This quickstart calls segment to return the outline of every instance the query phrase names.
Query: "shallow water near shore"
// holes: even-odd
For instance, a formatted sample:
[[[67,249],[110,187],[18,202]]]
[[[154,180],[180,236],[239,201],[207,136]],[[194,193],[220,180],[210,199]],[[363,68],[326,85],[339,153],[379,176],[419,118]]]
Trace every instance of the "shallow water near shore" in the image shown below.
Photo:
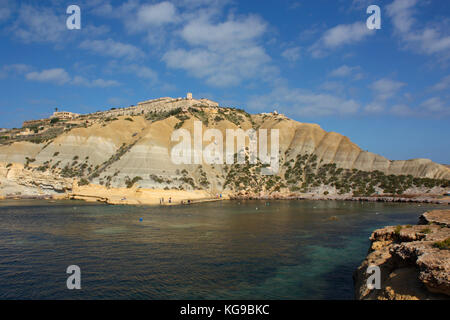
[[[416,224],[420,215],[427,210],[445,208],[449,206],[418,204],[345,202],[337,201],[230,201],[203,203],[188,206],[162,207],[114,206],[73,201],[8,201],[0,201],[0,299],[353,299],[352,273],[365,258],[369,245],[368,237],[374,229],[389,225]],[[67,290],[66,285],[66,267],[77,264],[81,269],[81,290]]]

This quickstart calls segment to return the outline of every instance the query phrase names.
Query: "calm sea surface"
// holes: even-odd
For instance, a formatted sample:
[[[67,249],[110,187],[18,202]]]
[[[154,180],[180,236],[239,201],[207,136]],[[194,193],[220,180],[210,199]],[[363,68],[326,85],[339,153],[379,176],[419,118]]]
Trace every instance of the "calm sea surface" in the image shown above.
[[[438,209],[438,205],[397,204],[320,201],[230,201],[205,203],[182,207],[151,207],[111,206],[72,201],[52,203],[45,201],[0,201],[0,299],[315,299],[353,299],[352,273],[365,257],[369,246],[368,238],[374,229],[388,225],[416,224],[420,214],[429,209]],[[81,290],[67,290],[66,285],[66,267],[77,264],[81,269]]]

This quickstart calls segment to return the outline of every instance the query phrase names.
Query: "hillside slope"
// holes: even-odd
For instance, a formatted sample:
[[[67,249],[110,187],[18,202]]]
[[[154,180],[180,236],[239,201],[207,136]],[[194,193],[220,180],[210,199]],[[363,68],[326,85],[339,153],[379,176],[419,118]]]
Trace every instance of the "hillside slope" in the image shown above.
[[[70,125],[62,123],[49,126],[65,126],[63,132],[53,137],[39,138],[39,133],[28,140],[23,138],[4,141],[0,148],[0,195],[4,196],[14,194],[12,185],[25,183],[20,173],[10,174],[11,169],[18,170],[18,165],[28,172],[45,174],[53,179],[62,179],[67,187],[67,179],[83,184],[92,183],[116,188],[125,187],[189,190],[205,190],[213,194],[227,190],[234,193],[310,192],[332,194],[354,194],[369,195],[377,193],[418,193],[433,190],[440,193],[447,186],[450,178],[450,168],[425,159],[418,159],[402,161],[392,161],[376,154],[364,151],[342,134],[325,131],[315,124],[301,123],[277,114],[265,114],[251,115],[242,110],[198,105],[192,107],[192,102],[186,101],[186,105],[177,100],[177,108],[162,109],[146,112],[142,110],[137,114],[118,115],[119,109],[114,118],[107,114],[84,115],[81,122]],[[220,130],[225,138],[227,129],[279,129],[280,154],[280,169],[275,176],[261,176],[262,164],[209,165],[204,162],[200,165],[175,165],[171,159],[171,149],[177,142],[171,142],[172,131],[179,128],[189,130],[193,138],[194,121],[203,121],[203,131],[213,128]],[[204,140],[203,147],[212,142]],[[41,128],[46,133],[52,128]],[[48,187],[41,192],[52,192]]]

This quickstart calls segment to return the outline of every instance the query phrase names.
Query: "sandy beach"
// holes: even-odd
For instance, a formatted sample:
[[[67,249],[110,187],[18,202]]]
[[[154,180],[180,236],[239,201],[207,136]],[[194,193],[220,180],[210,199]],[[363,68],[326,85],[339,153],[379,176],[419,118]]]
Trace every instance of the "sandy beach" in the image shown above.
[[[203,190],[195,190],[191,191],[177,190],[150,189],[138,188],[108,188],[103,186],[90,184],[86,186],[74,186],[72,192],[53,198],[83,200],[93,202],[98,201],[116,205],[176,205],[219,200],[229,199],[228,195],[222,193],[222,197]]]

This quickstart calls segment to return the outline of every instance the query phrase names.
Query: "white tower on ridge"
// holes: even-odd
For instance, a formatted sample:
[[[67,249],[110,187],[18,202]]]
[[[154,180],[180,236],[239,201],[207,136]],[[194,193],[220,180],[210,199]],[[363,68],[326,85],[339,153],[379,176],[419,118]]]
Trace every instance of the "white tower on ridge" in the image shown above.
[[[187,98],[188,100],[192,100],[192,98],[193,100],[192,93],[188,92],[187,94]]]

